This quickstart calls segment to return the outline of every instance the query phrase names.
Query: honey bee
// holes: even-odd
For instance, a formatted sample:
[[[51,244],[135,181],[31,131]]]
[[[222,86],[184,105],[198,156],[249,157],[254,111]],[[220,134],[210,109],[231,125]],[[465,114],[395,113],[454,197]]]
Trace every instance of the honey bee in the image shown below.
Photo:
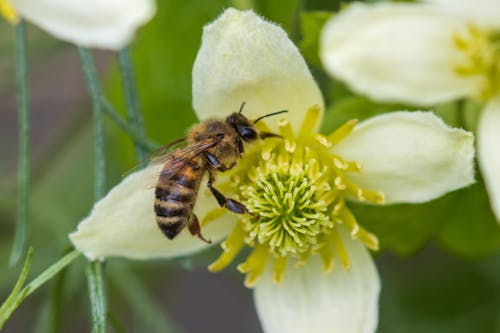
[[[181,232],[186,225],[191,233],[207,243],[211,243],[201,235],[199,220],[193,211],[202,178],[207,171],[208,179],[207,186],[219,205],[237,214],[247,214],[254,215],[241,203],[233,199],[225,197],[214,185],[216,171],[223,172],[233,168],[244,153],[244,142],[249,143],[259,139],[264,139],[270,137],[280,137],[276,134],[267,132],[259,132],[254,125],[263,118],[287,112],[287,109],[265,115],[251,122],[241,113],[245,104],[243,102],[238,112],[231,113],[226,119],[209,119],[196,124],[188,130],[186,137],[175,141],[159,150],[164,153],[179,144],[186,143],[185,147],[163,154],[157,158],[155,163],[162,163],[163,167],[160,172],[156,185],[154,207],[157,224],[166,237],[172,239]]]

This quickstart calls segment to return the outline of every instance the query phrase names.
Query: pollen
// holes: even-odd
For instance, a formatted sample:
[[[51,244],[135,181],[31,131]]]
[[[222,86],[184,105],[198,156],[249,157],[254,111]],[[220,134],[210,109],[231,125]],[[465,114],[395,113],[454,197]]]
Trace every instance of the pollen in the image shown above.
[[[338,143],[351,133],[358,121],[350,121],[328,136],[310,132],[320,115],[320,108],[314,105],[308,111],[299,133],[295,136],[289,122],[285,120],[278,121],[280,138],[272,138],[263,140],[260,146],[251,147],[231,176],[234,195],[256,216],[241,216],[234,230],[222,244],[223,254],[208,267],[210,271],[219,271],[229,265],[244,247],[253,248],[245,261],[237,266],[238,270],[246,275],[245,285],[252,288],[267,266],[272,264],[274,275],[274,282],[278,283],[285,279],[286,265],[304,266],[312,255],[319,255],[323,263],[324,271],[329,272],[335,268],[334,263],[337,259],[341,267],[347,271],[350,267],[349,256],[340,237],[339,228],[346,228],[350,233],[352,239],[358,239],[371,249],[378,250],[378,239],[360,226],[346,204],[345,198],[355,198],[360,201],[382,203],[385,197],[381,193],[361,188],[349,180],[348,174],[362,172],[362,166],[355,161],[344,161],[341,157],[331,153],[331,147]]]
[[[453,38],[453,42],[455,46],[464,56],[464,60],[460,63],[455,65],[454,71],[459,75],[466,77],[476,77],[479,82],[477,97],[482,100],[487,100],[496,94],[500,87],[500,39],[498,34],[491,34],[484,31],[473,25],[469,25],[465,32],[457,33]]]

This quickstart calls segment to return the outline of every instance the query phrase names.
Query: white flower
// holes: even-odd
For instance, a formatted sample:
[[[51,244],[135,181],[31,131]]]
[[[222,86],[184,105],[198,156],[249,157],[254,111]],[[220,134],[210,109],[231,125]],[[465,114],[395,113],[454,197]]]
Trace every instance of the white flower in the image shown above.
[[[137,28],[151,19],[155,11],[155,0],[94,0],[86,1],[64,0],[0,0],[0,13],[9,21],[15,23],[20,15],[58,38],[82,46],[117,50],[127,45],[132,39]]]
[[[284,118],[267,124],[283,138],[271,138],[246,147],[244,156],[225,181],[219,176],[217,183],[227,195],[241,200],[250,211],[259,214],[259,220],[249,216],[237,217],[216,207],[216,202],[202,186],[194,210],[202,222],[204,236],[215,242],[222,240],[223,254],[209,267],[213,271],[221,270],[231,262],[243,246],[254,247],[247,260],[237,268],[246,275],[245,285],[254,286],[255,305],[265,332],[344,332],[355,333],[374,332],[378,318],[379,276],[366,246],[377,250],[378,239],[359,225],[346,204],[345,199],[375,203],[385,203],[427,201],[473,182],[473,136],[466,131],[450,128],[430,112],[397,112],[376,117],[359,124],[352,120],[328,136],[316,133],[322,118],[323,104],[320,92],[299,52],[281,28],[260,18],[252,12],[229,9],[215,21],[204,28],[202,44],[193,68],[193,104],[199,118],[228,116],[246,100],[245,115],[252,118],[281,109],[290,110]],[[74,246],[92,260],[113,256],[145,259],[184,256],[208,246],[185,230],[172,241],[165,238],[157,228],[153,211],[154,190],[145,188],[145,184],[154,183],[155,168],[146,168],[127,177],[96,204],[92,212],[70,236]]]
[[[429,0],[421,4],[383,3],[368,5],[359,3],[351,5],[328,21],[323,30],[321,37],[320,55],[326,69],[330,74],[347,83],[354,91],[366,95],[375,100],[407,103],[422,106],[427,106],[463,98],[477,99],[485,103],[485,107],[480,117],[478,128],[478,159],[490,198],[491,208],[500,222],[500,150],[495,148],[500,136],[500,104],[498,96],[500,92],[500,50],[498,36],[500,29],[500,3],[496,0]]]

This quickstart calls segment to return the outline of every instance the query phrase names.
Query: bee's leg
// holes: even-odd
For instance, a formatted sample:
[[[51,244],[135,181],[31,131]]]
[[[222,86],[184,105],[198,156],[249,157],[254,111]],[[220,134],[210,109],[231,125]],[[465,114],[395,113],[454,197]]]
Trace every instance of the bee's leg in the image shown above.
[[[201,234],[201,230],[198,218],[197,217],[195,214],[192,214],[188,222],[188,228],[191,234],[196,236],[205,242],[209,244],[213,243],[211,241],[204,238]]]
[[[223,164],[212,154],[208,152],[204,152],[205,155],[210,165],[214,168],[221,172],[223,172],[232,169],[236,164],[236,162],[234,162],[229,166],[227,166]]]
[[[233,199],[227,198],[218,190],[214,186],[213,188],[213,183],[215,179],[213,172],[209,172],[209,180],[207,185],[212,194],[216,199],[219,205],[220,206],[229,210],[237,214],[247,214],[252,216],[258,219],[260,216],[256,214],[252,213],[241,203]]]

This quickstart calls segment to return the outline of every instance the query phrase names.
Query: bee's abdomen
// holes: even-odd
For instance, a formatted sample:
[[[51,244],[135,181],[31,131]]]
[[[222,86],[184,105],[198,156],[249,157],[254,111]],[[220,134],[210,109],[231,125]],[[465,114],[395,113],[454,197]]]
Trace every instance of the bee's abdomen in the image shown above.
[[[158,225],[162,231],[169,239],[173,239],[186,225],[192,213],[192,209],[194,205],[201,177],[200,170],[194,166],[188,165],[164,183],[161,178],[161,176],[155,192],[155,201],[154,208]]]

